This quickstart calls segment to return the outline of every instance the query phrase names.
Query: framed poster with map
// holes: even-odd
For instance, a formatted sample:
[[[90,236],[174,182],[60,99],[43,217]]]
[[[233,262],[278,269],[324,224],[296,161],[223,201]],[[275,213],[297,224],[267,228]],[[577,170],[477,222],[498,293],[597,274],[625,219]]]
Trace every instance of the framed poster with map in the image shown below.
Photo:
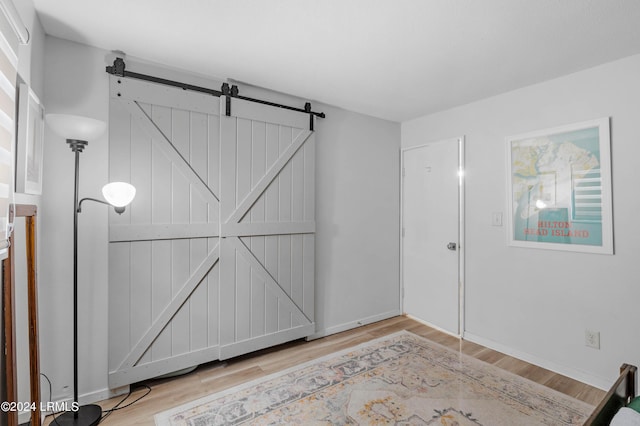
[[[513,136],[507,138],[509,212],[507,216],[509,239],[509,244],[513,246],[607,254],[613,254],[610,147],[609,117],[596,120]]]

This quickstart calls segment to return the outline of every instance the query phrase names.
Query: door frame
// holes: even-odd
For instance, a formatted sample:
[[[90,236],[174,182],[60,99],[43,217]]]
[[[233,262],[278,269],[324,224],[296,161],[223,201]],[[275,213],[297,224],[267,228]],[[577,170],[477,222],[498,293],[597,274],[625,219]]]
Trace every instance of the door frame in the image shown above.
[[[400,227],[399,231],[400,249],[400,304],[401,312],[404,312],[404,234],[403,235],[404,226],[404,154],[409,151],[421,148],[430,145],[443,142],[458,143],[458,174],[459,178],[458,193],[458,278],[458,332],[455,337],[464,338],[465,326],[465,226],[465,136],[441,139],[419,145],[400,149]],[[429,324],[428,325],[434,328],[439,328]],[[442,331],[451,334],[449,331],[441,330]]]

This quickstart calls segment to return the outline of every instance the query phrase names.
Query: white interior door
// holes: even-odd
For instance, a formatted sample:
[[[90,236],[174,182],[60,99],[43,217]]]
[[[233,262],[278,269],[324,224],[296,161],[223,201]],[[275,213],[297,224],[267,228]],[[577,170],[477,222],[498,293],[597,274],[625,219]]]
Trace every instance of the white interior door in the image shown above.
[[[456,335],[460,334],[459,248],[460,244],[460,179],[459,175],[461,140],[453,139],[404,150],[402,158],[403,164],[403,242],[402,246],[404,305],[404,312],[436,327]]]

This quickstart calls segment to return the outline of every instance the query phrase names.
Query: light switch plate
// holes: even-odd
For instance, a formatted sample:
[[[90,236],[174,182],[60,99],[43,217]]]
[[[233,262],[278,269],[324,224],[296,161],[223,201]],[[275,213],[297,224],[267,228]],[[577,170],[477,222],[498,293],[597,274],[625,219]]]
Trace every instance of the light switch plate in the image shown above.
[[[492,215],[492,226],[497,226],[499,227],[503,225],[503,217],[502,212],[493,212]]]

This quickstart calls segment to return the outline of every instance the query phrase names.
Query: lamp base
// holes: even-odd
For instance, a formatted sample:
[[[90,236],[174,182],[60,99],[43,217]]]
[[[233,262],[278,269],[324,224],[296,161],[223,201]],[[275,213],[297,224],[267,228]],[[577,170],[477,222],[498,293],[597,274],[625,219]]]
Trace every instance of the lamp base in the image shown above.
[[[77,417],[75,416],[76,412],[68,411],[56,418],[56,419],[52,424],[59,426],[95,426],[99,424],[102,416],[102,409],[100,406],[93,404],[80,406],[77,412]]]

